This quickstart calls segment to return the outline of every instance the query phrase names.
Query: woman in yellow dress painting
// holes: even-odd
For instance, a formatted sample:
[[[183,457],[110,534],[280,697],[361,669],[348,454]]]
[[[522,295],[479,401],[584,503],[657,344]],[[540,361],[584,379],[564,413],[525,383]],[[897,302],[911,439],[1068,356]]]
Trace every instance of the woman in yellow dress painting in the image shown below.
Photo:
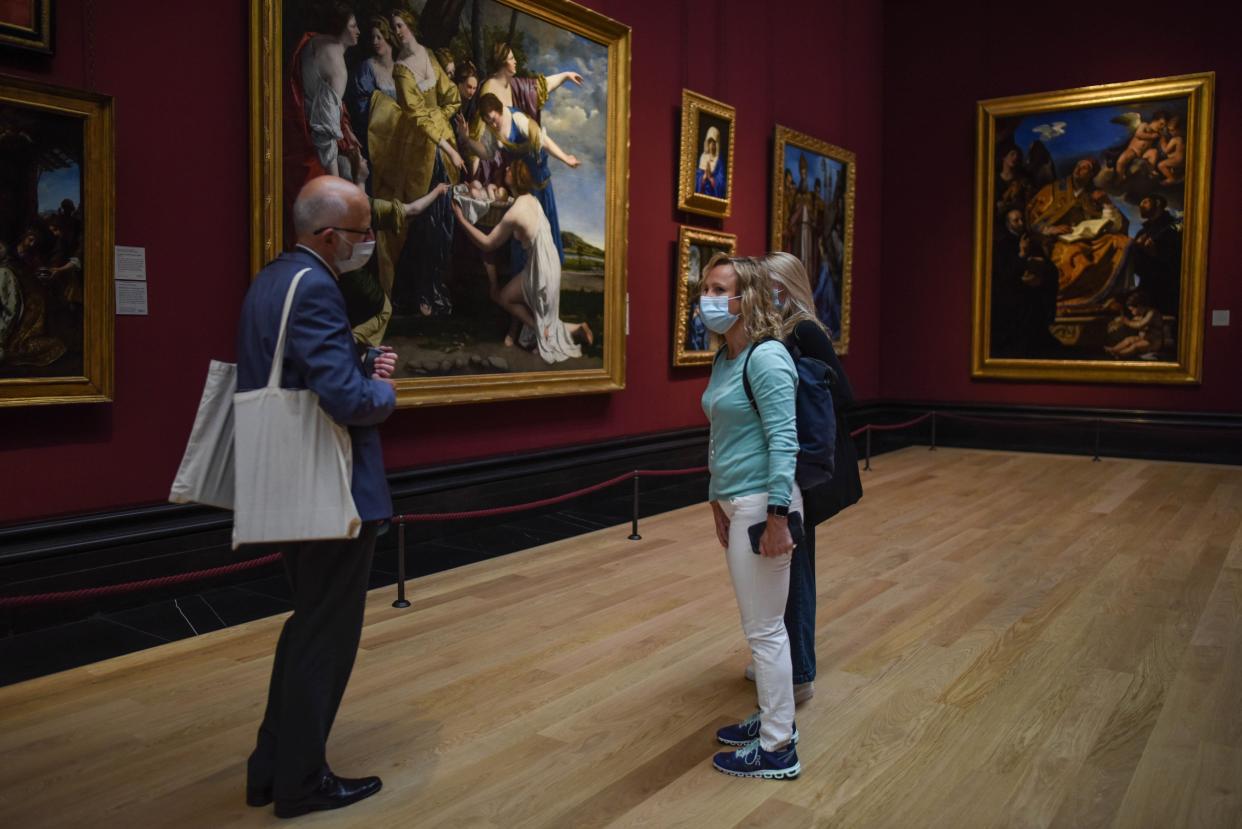
[[[377,90],[372,97],[372,113],[368,130],[368,146],[372,155],[373,197],[410,203],[441,183],[456,184],[465,165],[455,146],[451,119],[461,108],[460,92],[434,55],[415,39],[416,19],[408,11],[398,10],[391,15],[392,29],[401,46],[391,71],[396,91],[395,101]],[[415,311],[425,316],[450,314],[453,308],[446,283],[450,275],[454,221],[448,194],[443,194],[401,233],[381,233],[378,243],[381,285],[392,300],[397,314]]]

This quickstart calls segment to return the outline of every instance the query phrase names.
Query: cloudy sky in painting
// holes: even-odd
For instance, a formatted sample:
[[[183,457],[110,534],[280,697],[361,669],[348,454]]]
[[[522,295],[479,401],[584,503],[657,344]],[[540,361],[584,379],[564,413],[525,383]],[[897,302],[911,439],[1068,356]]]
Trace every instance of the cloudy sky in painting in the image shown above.
[[[77,207],[81,202],[81,171],[77,164],[72,164],[68,167],[44,172],[38,178],[38,200],[40,213],[56,212],[65,198],[70,199]]]
[[[582,165],[573,170],[552,157],[549,161],[561,228],[577,234],[590,243],[602,248],[605,240],[605,193],[608,59],[606,46],[558,28],[525,14],[519,14],[517,28],[525,37],[528,65],[519,67],[519,71],[548,75],[567,70],[576,71],[584,77],[581,88],[568,81],[551,94],[543,112],[543,127],[567,154],[575,155]],[[507,28],[511,9],[491,0],[485,0],[483,9],[484,25]],[[469,10],[467,6],[464,23],[468,26]]]

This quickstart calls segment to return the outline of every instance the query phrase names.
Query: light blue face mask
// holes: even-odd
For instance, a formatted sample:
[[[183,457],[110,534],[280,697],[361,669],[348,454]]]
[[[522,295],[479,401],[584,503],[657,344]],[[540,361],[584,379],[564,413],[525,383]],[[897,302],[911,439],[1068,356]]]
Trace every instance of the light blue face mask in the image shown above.
[[[729,312],[728,305],[731,299],[741,299],[740,295],[735,297],[713,296],[701,296],[699,300],[701,314],[704,324],[710,331],[722,335],[728,331],[738,319],[740,315]]]

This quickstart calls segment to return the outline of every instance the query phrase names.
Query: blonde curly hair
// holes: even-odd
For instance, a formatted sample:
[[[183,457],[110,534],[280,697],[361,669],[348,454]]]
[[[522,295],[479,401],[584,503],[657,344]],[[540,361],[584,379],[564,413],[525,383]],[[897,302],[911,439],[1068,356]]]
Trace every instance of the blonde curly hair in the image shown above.
[[[701,296],[708,274],[716,267],[729,264],[737,278],[737,294],[741,296],[741,321],[751,342],[758,342],[766,338],[782,339],[784,335],[784,324],[781,313],[775,306],[772,296],[773,283],[766,270],[755,257],[735,257],[719,252],[714,254],[702,269],[699,290]],[[713,334],[713,343],[718,345],[723,339]]]

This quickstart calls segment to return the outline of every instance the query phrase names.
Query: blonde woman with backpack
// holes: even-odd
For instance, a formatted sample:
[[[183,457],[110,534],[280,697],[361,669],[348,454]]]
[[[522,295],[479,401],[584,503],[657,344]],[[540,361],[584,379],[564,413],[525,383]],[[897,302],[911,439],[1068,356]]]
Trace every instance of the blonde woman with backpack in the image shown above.
[[[857,457],[845,413],[853,404],[852,388],[837,356],[826,328],[817,316],[807,273],[797,256],[784,252],[773,252],[758,260],[774,284],[773,299],[782,318],[782,339],[792,343],[800,354],[824,362],[832,372],[831,395],[836,414],[833,473],[828,483],[804,491],[804,542],[797,547],[791,562],[789,594],[785,614],[785,623],[790,642],[795,702],[800,704],[813,697],[816,672],[815,637],[816,587],[815,570],[815,526],[861,498],[862,490]],[[754,680],[753,666],[747,666],[746,677]]]

